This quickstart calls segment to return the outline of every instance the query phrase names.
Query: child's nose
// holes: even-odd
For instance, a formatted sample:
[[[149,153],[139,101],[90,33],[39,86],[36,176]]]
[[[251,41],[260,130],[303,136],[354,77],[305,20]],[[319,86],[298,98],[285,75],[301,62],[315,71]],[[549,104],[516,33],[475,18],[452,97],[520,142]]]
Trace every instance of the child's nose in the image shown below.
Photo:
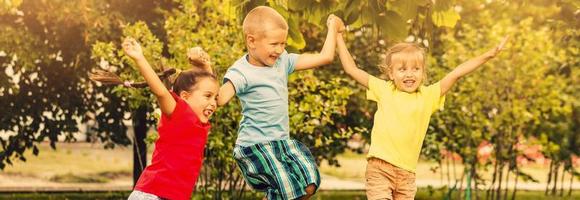
[[[275,50],[275,51],[277,54],[281,54],[284,50],[284,47],[282,45],[278,45]]]

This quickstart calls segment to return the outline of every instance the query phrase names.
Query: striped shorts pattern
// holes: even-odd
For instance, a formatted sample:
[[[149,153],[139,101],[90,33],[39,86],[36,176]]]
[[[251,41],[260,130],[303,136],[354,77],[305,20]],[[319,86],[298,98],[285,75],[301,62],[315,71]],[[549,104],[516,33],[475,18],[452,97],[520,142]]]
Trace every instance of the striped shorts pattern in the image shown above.
[[[284,140],[272,141],[265,143],[261,143],[246,147],[237,146],[234,150],[234,157],[244,176],[246,181],[253,189],[266,192],[267,199],[296,199],[306,194],[305,188],[310,184],[315,184],[317,189],[320,184],[320,175],[314,159],[308,148],[303,144],[295,140]]]

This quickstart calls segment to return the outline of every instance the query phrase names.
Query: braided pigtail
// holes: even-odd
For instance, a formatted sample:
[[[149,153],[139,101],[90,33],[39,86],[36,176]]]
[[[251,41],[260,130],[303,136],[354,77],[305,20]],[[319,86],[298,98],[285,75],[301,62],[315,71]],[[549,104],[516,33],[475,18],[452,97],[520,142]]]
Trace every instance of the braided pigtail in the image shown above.
[[[96,71],[89,74],[89,78],[93,81],[99,82],[105,85],[113,85],[111,86],[121,85],[125,87],[140,88],[144,88],[148,86],[146,82],[135,82],[126,80],[124,81],[117,75],[111,72],[102,70],[96,70]],[[159,77],[164,83],[169,82],[169,77],[177,72],[174,68],[168,68],[162,72],[157,74]]]

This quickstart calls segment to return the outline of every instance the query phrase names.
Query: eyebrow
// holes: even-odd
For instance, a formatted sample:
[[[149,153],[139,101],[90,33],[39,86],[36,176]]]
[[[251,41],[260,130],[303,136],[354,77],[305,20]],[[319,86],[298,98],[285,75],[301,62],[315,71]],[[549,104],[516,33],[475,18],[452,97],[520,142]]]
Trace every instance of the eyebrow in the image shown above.
[[[209,94],[207,93],[212,94],[217,94],[217,93],[210,90],[203,91],[204,94]]]

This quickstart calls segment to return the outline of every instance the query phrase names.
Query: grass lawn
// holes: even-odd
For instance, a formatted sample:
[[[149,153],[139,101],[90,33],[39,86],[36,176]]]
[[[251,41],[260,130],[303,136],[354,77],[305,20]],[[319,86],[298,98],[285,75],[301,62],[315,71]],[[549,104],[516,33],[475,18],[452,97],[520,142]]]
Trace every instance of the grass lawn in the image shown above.
[[[16,193],[10,194],[4,193],[0,193],[0,199],[19,199],[40,200],[73,199],[126,199],[130,192],[91,192],[89,193]],[[336,199],[345,200],[362,200],[366,199],[364,191],[320,191],[311,199],[318,200],[332,200]],[[538,199],[553,200],[565,200],[580,199],[580,191],[576,191],[570,196],[558,197],[548,196],[544,196],[543,192],[539,191],[518,191],[515,199],[527,199],[534,200]],[[420,188],[415,199],[420,200],[444,199],[445,193],[437,190],[431,191],[425,188]],[[482,199],[486,196],[481,191],[478,196]],[[194,196],[193,199],[202,199],[198,196]],[[456,196],[452,196],[452,199],[461,199]],[[259,198],[246,198],[249,199],[262,199],[258,197]]]
[[[118,147],[113,150],[106,150],[100,145],[96,145],[85,143],[59,143],[56,150],[51,149],[48,144],[43,144],[39,145],[40,153],[37,157],[30,152],[26,152],[26,162],[18,160],[14,160],[12,165],[7,165],[4,171],[0,172],[0,186],[17,186],[19,177],[22,180],[31,180],[32,184],[67,183],[103,183],[108,182],[114,179],[123,178],[131,179],[132,173],[132,149],[129,147]]]
[[[53,150],[46,144],[40,145],[40,152],[39,156],[34,156],[29,152],[26,153],[27,159],[26,163],[15,159],[13,166],[8,165],[0,175],[11,175],[43,179],[44,180],[61,181],[72,180],[75,176],[80,180],[84,177],[88,176],[93,177],[110,178],[126,176],[131,176],[132,170],[132,148],[128,147],[117,147],[113,150],[107,149],[103,149],[102,146],[84,143],[76,143],[72,144],[62,143],[58,143],[57,150]],[[365,155],[350,152],[346,152],[338,157],[341,167],[332,167],[323,162],[320,168],[322,173],[342,179],[363,182],[366,163]],[[446,165],[434,172],[430,170],[438,165],[436,163],[421,161],[418,165],[416,173],[418,179],[441,180],[441,170],[443,170],[444,175],[442,180],[446,181],[447,177],[446,173],[447,169]],[[541,182],[546,182],[547,167],[538,165],[530,165],[521,169],[525,172],[529,173]],[[454,168],[451,164],[449,168],[450,172],[456,171],[455,177],[459,177],[463,169],[462,165],[458,163]],[[102,182],[102,179],[96,178],[94,182]],[[454,179],[453,173],[450,173],[450,179]],[[490,172],[485,175],[489,176]]]
[[[441,184],[446,184],[449,177],[451,185],[455,183],[454,179],[458,179],[461,177],[463,170],[463,165],[457,161],[454,167],[450,160],[448,168],[445,160],[440,169],[437,163],[426,161],[420,161],[418,164],[416,173],[417,181],[419,186],[425,186],[432,183]],[[348,151],[337,158],[341,166],[337,167],[329,166],[327,163],[323,162],[320,168],[321,173],[336,177],[340,179],[364,182],[366,162],[366,156]],[[528,165],[521,167],[521,171],[530,175],[540,182],[536,184],[530,182],[526,183],[520,179],[518,185],[528,185],[533,188],[536,188],[539,184],[544,186],[540,188],[543,190],[547,181],[548,165],[532,164],[528,164]],[[483,171],[483,178],[489,181],[493,173],[491,169],[488,171]],[[566,189],[568,189],[567,185],[569,185],[569,174],[566,174],[564,183]],[[576,186],[580,183],[576,179],[574,185]],[[510,178],[513,182],[513,173]],[[448,178],[447,171],[450,172]]]
[[[58,143],[56,151],[51,149],[48,144],[40,145],[40,156],[34,156],[27,152],[27,162],[15,161],[13,166],[8,165],[5,170],[0,172],[0,187],[26,186],[30,187],[41,186],[45,187],[74,186],[85,183],[101,188],[106,185],[115,187],[120,185],[129,189],[132,182],[132,149],[128,147],[118,147],[112,150],[104,150],[102,146],[83,143],[68,144],[64,143]],[[364,155],[348,152],[338,157],[341,167],[330,167],[324,162],[320,168],[322,173],[339,179],[355,181],[363,183],[366,161]],[[0,199],[124,199],[129,194],[126,192],[90,192],[86,193],[0,193]],[[314,199],[366,199],[363,191],[320,191]],[[446,176],[441,179],[440,170],[434,173],[430,170],[437,163],[420,162],[417,171],[417,179],[418,183],[424,180],[434,180],[438,183],[442,180],[446,182]],[[440,199],[446,194],[437,190],[430,190],[425,186],[421,186],[417,195],[417,199]],[[543,191],[518,191],[517,199],[566,199],[568,198],[544,198]],[[523,168],[541,181],[545,182],[546,167],[534,165]],[[580,199],[580,190],[573,192],[573,197],[568,199]],[[459,177],[463,167],[458,164],[454,170],[459,173],[455,176]],[[448,169],[443,167],[443,173]],[[453,180],[453,174],[449,177]]]

